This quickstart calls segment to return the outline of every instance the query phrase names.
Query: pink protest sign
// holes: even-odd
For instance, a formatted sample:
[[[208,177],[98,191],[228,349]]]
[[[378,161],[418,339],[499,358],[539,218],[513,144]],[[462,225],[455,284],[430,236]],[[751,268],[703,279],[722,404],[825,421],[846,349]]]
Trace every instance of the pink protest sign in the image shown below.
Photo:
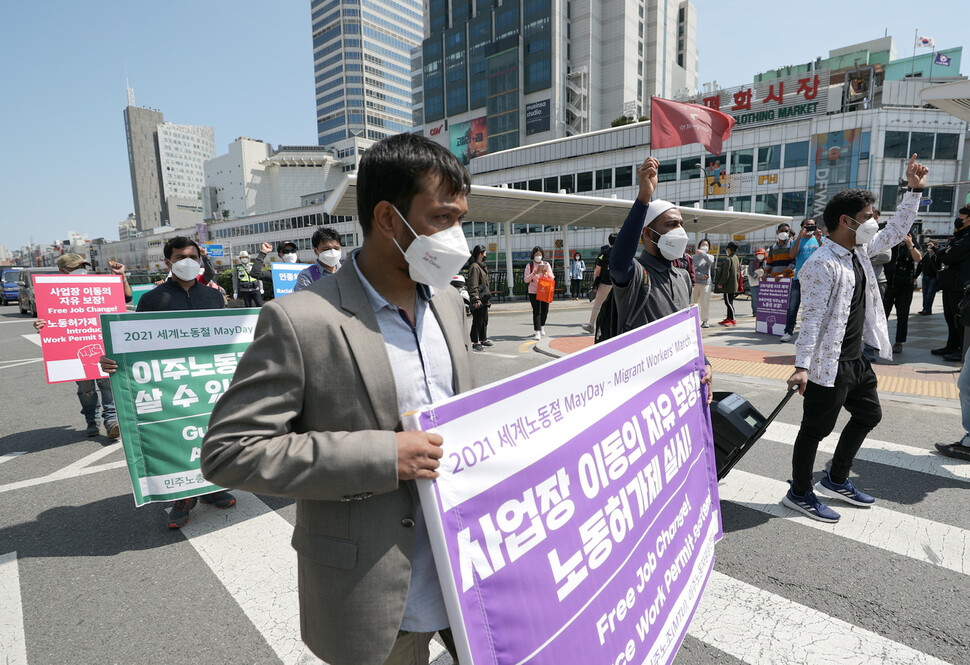
[[[33,278],[38,318],[47,321],[40,333],[47,382],[52,383],[102,378],[108,375],[101,372],[98,362],[104,352],[99,315],[105,313],[122,313],[126,311],[123,281],[118,275],[35,275]]]

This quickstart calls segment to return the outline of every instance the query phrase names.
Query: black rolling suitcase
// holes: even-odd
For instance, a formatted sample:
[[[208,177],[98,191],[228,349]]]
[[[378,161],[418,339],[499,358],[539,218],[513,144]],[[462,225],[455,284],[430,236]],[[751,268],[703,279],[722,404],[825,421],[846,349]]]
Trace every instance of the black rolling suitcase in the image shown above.
[[[736,393],[722,392],[714,392],[710,407],[718,480],[723,479],[730,471],[764,434],[770,424],[798,390],[792,388],[767,418],[766,418],[746,400]]]

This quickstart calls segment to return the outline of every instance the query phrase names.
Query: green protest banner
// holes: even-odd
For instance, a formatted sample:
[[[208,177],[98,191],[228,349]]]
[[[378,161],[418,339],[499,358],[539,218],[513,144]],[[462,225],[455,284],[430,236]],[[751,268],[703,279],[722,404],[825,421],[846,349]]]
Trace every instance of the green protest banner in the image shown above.
[[[106,356],[118,362],[118,369],[111,379],[126,458],[136,505],[186,498],[220,490],[203,478],[200,468],[201,445],[213,406],[229,386],[239,358],[252,341],[259,309],[233,309],[101,315],[101,322]]]

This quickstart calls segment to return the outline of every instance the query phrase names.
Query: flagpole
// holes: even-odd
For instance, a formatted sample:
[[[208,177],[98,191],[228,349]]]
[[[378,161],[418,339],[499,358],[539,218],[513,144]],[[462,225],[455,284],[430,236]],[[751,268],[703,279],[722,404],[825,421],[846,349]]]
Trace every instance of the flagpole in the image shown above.
[[[918,42],[918,28],[916,28],[914,37],[913,48],[913,59],[911,63],[911,78],[915,77],[914,76],[915,64],[915,52],[916,46]]]
[[[936,53],[935,46],[932,53],[930,64],[929,75],[929,83],[932,83],[932,78],[933,66],[935,62],[937,51]]]

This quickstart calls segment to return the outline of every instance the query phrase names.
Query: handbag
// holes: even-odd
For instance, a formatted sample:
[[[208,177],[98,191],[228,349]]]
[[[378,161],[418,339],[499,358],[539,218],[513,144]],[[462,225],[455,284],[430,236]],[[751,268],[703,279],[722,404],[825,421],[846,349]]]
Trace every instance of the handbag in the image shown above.
[[[555,289],[555,280],[549,276],[545,275],[539,279],[536,295],[536,299],[542,302],[550,303],[553,301]]]
[[[962,324],[966,327],[970,327],[970,285],[964,289],[962,298],[958,305],[958,313]]]

